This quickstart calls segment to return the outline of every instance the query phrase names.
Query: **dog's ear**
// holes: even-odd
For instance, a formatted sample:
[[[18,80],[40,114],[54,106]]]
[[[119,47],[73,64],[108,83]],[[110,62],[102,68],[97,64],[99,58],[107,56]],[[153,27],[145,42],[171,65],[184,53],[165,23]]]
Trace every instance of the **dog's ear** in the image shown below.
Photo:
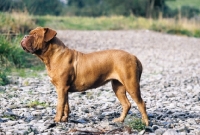
[[[49,41],[56,36],[57,32],[56,31],[49,28],[44,28],[45,31],[44,36],[44,41],[47,42]]]

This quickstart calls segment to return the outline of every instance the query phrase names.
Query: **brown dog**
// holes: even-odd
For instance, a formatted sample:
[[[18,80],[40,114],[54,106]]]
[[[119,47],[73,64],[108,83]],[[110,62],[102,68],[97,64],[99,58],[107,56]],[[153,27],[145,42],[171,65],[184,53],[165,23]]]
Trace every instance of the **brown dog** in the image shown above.
[[[126,92],[128,92],[132,98],[136,103],[142,115],[143,120],[147,126],[148,124],[148,119],[145,104],[141,97],[139,84],[142,71],[142,66],[141,62],[137,58],[137,57],[121,50],[110,50],[102,51],[86,54],[70,49],[65,46],[63,42],[56,37],[56,31],[48,28],[37,27],[37,28],[31,31],[29,35],[27,35],[23,38],[21,42],[21,47],[28,52],[36,55],[43,61],[46,66],[47,71],[52,83],[55,85],[58,97],[57,108],[57,112],[54,120],[57,122],[64,122],[68,120],[69,112],[68,96],[68,92],[81,92],[89,89],[98,87],[110,81],[112,82],[113,90],[123,107],[123,111],[120,117],[113,120],[116,122],[123,122],[131,106],[129,100],[127,99]]]

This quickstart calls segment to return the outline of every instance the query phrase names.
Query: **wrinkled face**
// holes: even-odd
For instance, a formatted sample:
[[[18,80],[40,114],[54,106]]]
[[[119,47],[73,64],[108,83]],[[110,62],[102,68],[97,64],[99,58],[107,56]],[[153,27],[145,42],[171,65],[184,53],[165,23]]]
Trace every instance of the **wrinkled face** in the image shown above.
[[[21,42],[21,45],[24,50],[30,53],[34,53],[39,50],[41,50],[45,48],[47,42],[49,42],[52,38],[56,36],[57,32],[53,30],[48,28],[46,28],[38,27],[34,29],[28,34],[30,35],[25,35]]]

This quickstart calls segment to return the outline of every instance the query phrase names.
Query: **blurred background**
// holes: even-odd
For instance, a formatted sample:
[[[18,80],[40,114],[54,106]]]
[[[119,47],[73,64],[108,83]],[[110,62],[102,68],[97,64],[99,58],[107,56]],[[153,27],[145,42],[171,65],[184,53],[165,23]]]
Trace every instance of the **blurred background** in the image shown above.
[[[200,1],[198,0],[130,0],[62,0],[4,0],[0,0],[0,9],[1,15],[0,28],[0,32],[21,33],[25,33],[36,26],[46,26],[51,27],[57,29],[67,29],[96,30],[107,30],[130,29],[148,29],[163,32],[191,36],[200,37],[199,31],[195,31],[199,29],[200,15]],[[17,26],[11,23],[15,22],[16,20]]]
[[[32,29],[38,26],[46,27],[50,27],[57,30],[71,30],[122,30],[143,29],[166,33],[199,38],[200,36],[200,0],[122,0],[51,0],[0,0],[0,85],[4,85],[8,83],[7,76],[11,71],[16,70],[22,76],[26,74],[24,69],[29,68],[37,70],[44,66],[34,57],[24,52],[20,47],[20,41],[24,34],[26,34]]]
[[[148,18],[152,18],[165,17],[169,18],[173,17],[177,17],[177,14],[190,19],[193,18],[198,18],[200,11],[200,0],[122,0],[124,1],[118,0],[0,0],[0,12],[11,12],[15,11],[22,12],[27,12],[33,15],[53,15],[60,16],[58,15],[67,16],[87,16],[91,17],[108,16],[119,15],[128,16],[132,15],[145,17]]]

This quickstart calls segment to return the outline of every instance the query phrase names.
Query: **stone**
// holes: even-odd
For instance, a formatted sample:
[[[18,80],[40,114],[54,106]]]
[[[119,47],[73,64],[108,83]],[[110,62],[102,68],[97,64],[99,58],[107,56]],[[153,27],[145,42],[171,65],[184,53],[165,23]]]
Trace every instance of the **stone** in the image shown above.
[[[43,114],[41,110],[34,110],[36,111],[32,111],[32,115],[34,116],[43,115]]]
[[[153,125],[152,128],[154,131],[160,128],[159,127],[158,125],[157,125]]]
[[[164,135],[179,135],[176,131],[172,129],[169,129],[162,134]]]
[[[113,115],[115,113],[113,112],[103,112],[102,115],[106,116]]]
[[[17,121],[7,121],[5,124],[8,126],[12,126],[17,124],[19,122]]]
[[[155,132],[156,135],[163,135],[163,134],[166,130],[162,128],[158,129],[156,129]]]
[[[139,132],[138,135],[144,135],[145,131],[146,130],[143,130]]]
[[[0,93],[3,92],[5,92],[6,88],[7,87],[1,86],[0,87]]]

